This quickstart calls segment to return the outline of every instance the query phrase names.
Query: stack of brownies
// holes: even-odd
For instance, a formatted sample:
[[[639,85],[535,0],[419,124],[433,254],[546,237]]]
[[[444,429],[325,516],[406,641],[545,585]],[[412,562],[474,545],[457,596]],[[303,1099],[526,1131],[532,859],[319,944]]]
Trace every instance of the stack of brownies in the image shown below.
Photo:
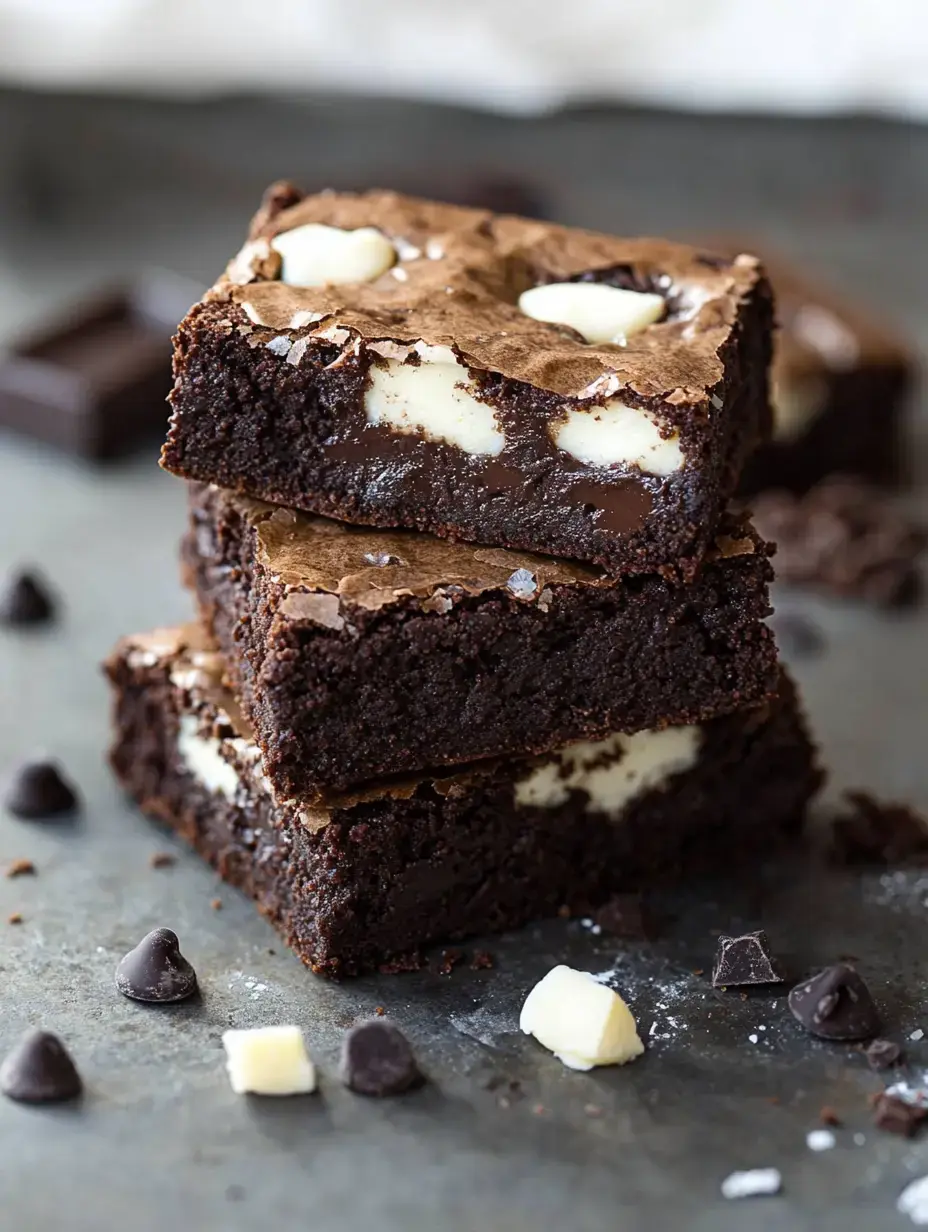
[[[115,772],[144,810],[173,826],[232,883],[248,893],[306,963],[328,976],[412,963],[426,943],[507,928],[565,909],[585,912],[620,893],[767,852],[796,832],[820,777],[792,687],[779,668],[768,617],[769,552],[747,520],[727,508],[749,454],[769,432],[770,290],[758,261],[652,240],[628,240],[383,193],[307,195],[281,184],[268,191],[243,250],[178,328],[172,419],[162,465],[189,481],[190,525],[182,550],[185,579],[197,597],[201,623],[123,639],[106,666],[116,692]]]

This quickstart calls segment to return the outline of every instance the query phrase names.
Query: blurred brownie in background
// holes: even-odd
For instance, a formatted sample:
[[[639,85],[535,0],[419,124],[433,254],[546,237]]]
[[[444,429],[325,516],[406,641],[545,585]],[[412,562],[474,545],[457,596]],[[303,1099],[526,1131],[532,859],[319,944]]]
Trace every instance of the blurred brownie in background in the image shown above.
[[[742,474],[742,492],[749,493],[776,487],[802,493],[828,474],[856,475],[880,485],[896,484],[903,476],[902,439],[904,405],[914,374],[914,360],[904,340],[859,304],[829,290],[812,277],[760,247],[760,255],[773,285],[778,323],[771,383],[774,414],[774,438],[757,450]],[[715,244],[725,253],[758,252],[758,245],[725,241]]]

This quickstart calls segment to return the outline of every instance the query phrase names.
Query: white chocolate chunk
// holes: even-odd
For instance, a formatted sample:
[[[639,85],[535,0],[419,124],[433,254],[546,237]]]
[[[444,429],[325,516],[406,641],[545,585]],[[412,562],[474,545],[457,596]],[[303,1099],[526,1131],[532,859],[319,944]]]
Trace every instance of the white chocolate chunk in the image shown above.
[[[774,1168],[760,1168],[733,1172],[721,1182],[721,1194],[727,1199],[738,1199],[748,1197],[773,1195],[779,1192],[782,1184],[780,1172]]]
[[[415,348],[421,359],[417,365],[394,360],[372,365],[365,403],[366,419],[371,425],[386,426],[405,434],[421,434],[428,439],[443,441],[458,447],[468,454],[497,456],[505,446],[505,437],[498,425],[493,408],[477,400],[470,391],[473,386],[467,371],[449,348],[428,346],[419,342]]]
[[[394,265],[397,255],[393,246],[381,232],[370,226],[351,231],[312,222],[281,233],[271,241],[271,246],[282,258],[281,281],[288,284],[309,287],[373,281]]]
[[[636,465],[646,474],[666,476],[680,469],[684,460],[677,433],[665,439],[661,435],[660,426],[655,416],[648,411],[624,405],[619,399],[612,399],[603,406],[595,406],[588,409],[569,409],[563,417],[552,422],[549,429],[557,447],[584,464],[593,467],[606,467],[617,464]]]
[[[228,1030],[223,1033],[222,1040],[227,1056],[227,1068],[233,1091],[238,1094],[250,1093],[262,1095],[281,1096],[313,1092],[316,1086],[315,1069],[307,1053],[301,1030],[295,1026],[271,1026],[251,1029]]]
[[[792,441],[803,435],[809,425],[823,411],[827,398],[827,386],[822,378],[810,375],[791,379],[774,379],[771,396],[774,425],[774,439],[784,441]]]
[[[644,1047],[638,1035],[634,1019],[627,1005],[616,992],[587,973],[559,965],[549,971],[527,996],[520,1015],[520,1026],[523,1032],[532,1035],[570,1069],[588,1070],[598,1065],[625,1064],[643,1053]]]
[[[805,304],[796,313],[790,326],[795,335],[808,346],[816,350],[828,366],[834,370],[840,371],[853,368],[859,358],[859,343],[856,335],[841,319],[827,309],[814,304]]]
[[[601,812],[616,820],[632,800],[648,791],[663,787],[672,776],[692,768],[698,760],[702,732],[698,725],[685,725],[627,735],[618,733],[598,742],[579,742],[568,746],[515,785],[515,803],[527,807],[557,807],[566,801],[571,790],[583,791],[587,797],[585,808],[587,812]]]
[[[638,292],[595,283],[553,283],[528,289],[519,297],[518,306],[521,312],[534,319],[549,323],[567,325],[581,334],[588,344],[624,344],[628,338],[658,320],[664,311],[665,301],[661,295]]]
[[[196,716],[188,714],[181,716],[177,744],[178,753],[185,766],[201,785],[211,792],[217,793],[230,800],[235,797],[239,784],[239,775],[233,766],[222,757],[220,750],[221,744],[220,740],[204,738],[199,732],[199,724]]]

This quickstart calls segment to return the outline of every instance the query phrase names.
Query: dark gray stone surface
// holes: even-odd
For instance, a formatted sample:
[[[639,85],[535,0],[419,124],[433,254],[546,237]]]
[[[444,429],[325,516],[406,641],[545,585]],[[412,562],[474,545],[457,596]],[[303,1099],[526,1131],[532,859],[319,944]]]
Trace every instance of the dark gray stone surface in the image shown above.
[[[560,920],[488,943],[497,968],[325,983],[304,972],[245,901],[122,802],[104,766],[108,698],[97,665],[119,634],[185,618],[190,608],[177,583],[175,549],[183,518],[182,485],[157,470],[154,452],[118,467],[94,471],[20,441],[0,437],[0,567],[33,562],[46,569],[65,601],[61,627],[0,637],[0,766],[42,747],[61,757],[83,789],[86,809],[76,822],[26,823],[0,814],[0,859],[32,858],[39,875],[0,881],[0,1049],[33,1024],[58,1031],[71,1048],[88,1087],[80,1106],[34,1109],[0,1101],[3,1227],[45,1230],[253,1229],[516,1230],[884,1230],[906,1226],[893,1204],[905,1182],[928,1170],[928,1149],[871,1129],[865,1096],[880,1085],[857,1051],[806,1038],[779,996],[714,992],[708,984],[716,934],[762,927],[796,975],[848,953],[858,958],[897,1040],[928,1026],[925,947],[928,876],[829,873],[805,857],[699,887],[662,905],[671,919],[654,943],[622,945]],[[153,263],[208,281],[232,250],[263,181],[285,172],[307,183],[442,185],[472,169],[528,175],[565,220],[639,232],[747,230],[811,260],[926,344],[928,329],[923,221],[928,203],[928,131],[869,122],[806,124],[588,112],[524,122],[390,104],[211,104],[195,107],[0,96],[0,330],[7,334],[83,288]],[[812,615],[826,638],[822,656],[795,663],[835,781],[928,804],[926,614],[894,616],[782,595],[782,604]],[[531,984],[556,961],[614,973],[650,1045],[644,1059],[624,1069],[574,1074],[517,1032],[518,1006]],[[288,1021],[302,1025],[321,1073],[321,1094],[278,1102],[234,1097],[224,1076],[220,1037],[224,1027]],[[376,1102],[346,1093],[335,1078],[342,1029],[382,1004],[413,1040],[430,1083],[402,1100]],[[201,997],[177,1006],[128,1003],[113,987],[115,963],[151,927],[172,926],[200,977]],[[781,1197],[726,1204],[718,1185],[733,1168],[776,1165],[785,1181]],[[813,1155],[804,1142],[824,1103],[843,1116],[834,1151]],[[916,1076],[928,1065],[928,1042],[907,1044]],[[176,852],[176,866],[153,870],[147,860],[160,849]]]

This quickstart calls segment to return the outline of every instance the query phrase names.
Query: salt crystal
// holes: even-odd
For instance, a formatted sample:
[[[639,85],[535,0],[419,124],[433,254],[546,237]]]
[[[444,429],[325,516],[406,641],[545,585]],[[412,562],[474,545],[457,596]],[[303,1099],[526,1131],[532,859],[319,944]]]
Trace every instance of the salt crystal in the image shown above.
[[[750,1170],[734,1172],[724,1179],[721,1185],[722,1195],[728,1199],[738,1199],[746,1197],[770,1195],[776,1194],[781,1190],[782,1181],[780,1171],[774,1168],[762,1168]]]

